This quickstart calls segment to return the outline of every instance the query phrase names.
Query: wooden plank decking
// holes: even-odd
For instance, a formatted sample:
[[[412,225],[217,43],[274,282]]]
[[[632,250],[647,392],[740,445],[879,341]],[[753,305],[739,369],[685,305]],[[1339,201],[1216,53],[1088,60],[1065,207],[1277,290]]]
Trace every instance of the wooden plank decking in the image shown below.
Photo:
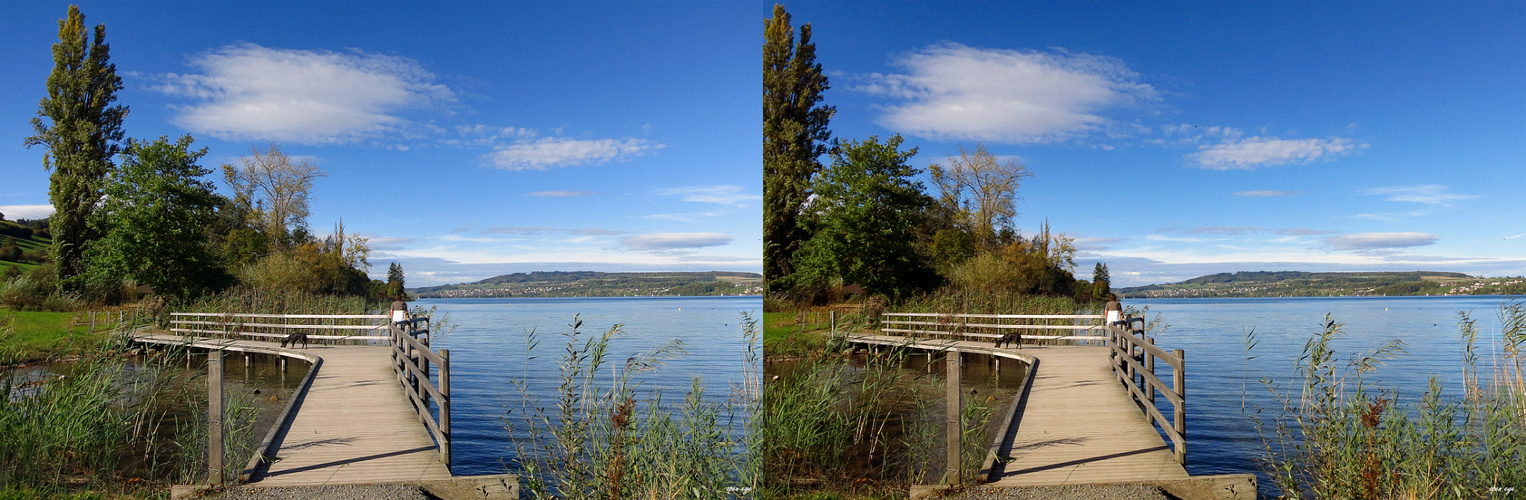
[[[250,486],[297,486],[378,483],[451,479],[451,474],[393,372],[389,346],[334,346],[312,345],[304,352],[323,359],[311,385],[292,410],[296,414],[276,437],[276,462],[260,468],[251,480]],[[201,339],[197,344],[259,347],[263,350],[278,350],[278,343],[244,340]],[[172,335],[139,336],[144,341],[169,344],[184,343],[186,338]]]
[[[989,342],[941,340],[912,341],[904,337],[877,335],[854,335],[851,341],[883,345],[905,345],[910,348],[937,350],[951,347],[962,351],[1037,360],[1037,367],[1026,399],[1016,412],[1009,444],[1002,451],[1013,459],[999,467],[994,486],[1033,486],[1138,482],[1189,479],[1185,469],[1180,465],[1156,429],[1147,422],[1142,411],[1112,372],[1108,346],[1024,346],[1020,349],[997,349]]]

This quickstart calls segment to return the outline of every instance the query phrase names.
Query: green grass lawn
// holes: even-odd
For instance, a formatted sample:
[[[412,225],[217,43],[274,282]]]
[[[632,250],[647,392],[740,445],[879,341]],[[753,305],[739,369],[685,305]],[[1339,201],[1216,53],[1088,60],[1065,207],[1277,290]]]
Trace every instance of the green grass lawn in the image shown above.
[[[811,323],[797,323],[797,314],[793,312],[765,312],[763,337],[765,357],[793,357],[802,356],[825,347],[831,326],[829,322]]]
[[[105,325],[98,325],[94,333],[88,333],[82,317],[79,325],[74,319],[82,313],[59,312],[15,311],[0,308],[0,364],[37,361],[83,352],[94,348],[107,338]]]

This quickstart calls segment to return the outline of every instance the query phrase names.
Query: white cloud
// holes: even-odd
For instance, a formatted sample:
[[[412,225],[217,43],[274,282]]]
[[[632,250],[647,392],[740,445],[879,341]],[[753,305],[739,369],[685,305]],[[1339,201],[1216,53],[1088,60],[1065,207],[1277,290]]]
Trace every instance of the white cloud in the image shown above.
[[[864,82],[849,87],[854,90],[905,102],[887,107],[877,123],[899,132],[935,140],[973,140],[1018,144],[1055,142],[1079,136],[1103,127],[1110,121],[1097,113],[1104,109],[1158,99],[1158,94],[1152,86],[1138,82],[1138,75],[1117,58],[1060,52],[1049,53],[999,49],[981,49],[952,43],[929,46],[901,57],[893,63],[907,71],[902,74],[853,75]]]
[[[594,191],[580,191],[558,190],[554,190],[552,191],[541,191],[529,193],[529,196],[547,198],[559,198],[598,195],[598,193]]]
[[[1364,148],[1369,145],[1346,138],[1333,137],[1328,139],[1281,139],[1256,136],[1236,141],[1201,147],[1201,151],[1188,155],[1188,160],[1203,168],[1218,170],[1250,170],[1265,166],[1273,166],[1291,163],[1307,163],[1323,157],[1345,155],[1352,151]]]
[[[632,157],[645,155],[664,146],[641,139],[627,138],[619,140],[613,139],[595,139],[585,140],[557,137],[549,137],[537,140],[520,142],[513,144],[496,146],[494,152],[483,155],[482,159],[491,166],[507,170],[547,170],[551,168],[587,164],[601,164],[614,160],[625,161]]]
[[[6,220],[13,221],[23,219],[40,219],[48,217],[54,212],[54,207],[50,204],[45,204],[41,205],[0,205],[0,213],[4,214]]]
[[[226,140],[262,140],[316,144],[347,143],[378,138],[412,125],[397,113],[403,109],[423,107],[433,103],[454,101],[454,93],[444,85],[434,83],[434,77],[416,61],[405,57],[370,54],[357,50],[341,52],[276,49],[246,43],[221,47],[192,58],[188,63],[200,73],[164,74],[153,90],[193,100],[197,103],[178,107],[172,122],[188,130]]]
[[[654,233],[650,234],[628,236],[620,239],[621,243],[628,248],[635,250],[658,251],[728,245],[734,238],[732,236],[720,233]]]
[[[1358,233],[1327,237],[1325,241],[1327,245],[1336,249],[1345,250],[1373,250],[1391,248],[1400,248],[1429,245],[1435,243],[1440,239],[1436,235],[1413,232],[1401,232],[1399,233]]]
[[[1235,196],[1248,197],[1274,197],[1293,196],[1305,194],[1303,191],[1274,190],[1254,190],[1250,191],[1242,191],[1234,193]]]
[[[1449,193],[1449,187],[1442,185],[1418,185],[1416,186],[1396,186],[1364,189],[1363,193],[1370,195],[1389,195],[1388,201],[1412,202],[1435,205],[1450,206],[1447,202],[1481,197],[1477,195],[1462,195]]]
[[[761,194],[744,192],[743,187],[732,185],[720,185],[716,186],[686,187],[660,189],[657,194],[668,196],[683,195],[682,201],[697,202],[741,206],[744,201],[762,200]]]

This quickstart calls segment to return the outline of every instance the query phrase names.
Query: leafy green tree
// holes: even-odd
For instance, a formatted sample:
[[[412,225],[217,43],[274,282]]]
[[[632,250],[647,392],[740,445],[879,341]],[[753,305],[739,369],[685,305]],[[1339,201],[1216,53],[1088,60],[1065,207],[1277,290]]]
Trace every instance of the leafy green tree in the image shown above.
[[[802,249],[802,272],[818,280],[840,278],[846,283],[858,283],[867,293],[885,295],[896,301],[914,292],[935,287],[940,279],[914,244],[914,232],[923,209],[935,201],[923,193],[923,184],[913,179],[921,172],[907,163],[917,150],[899,151],[903,139],[897,134],[881,144],[874,135],[862,142],[848,141],[831,151],[832,163],[813,182],[815,197],[805,209],[813,236]]]
[[[405,289],[405,276],[401,265],[393,261],[389,266],[387,277],[387,293],[388,297],[396,297],[402,295]]]
[[[82,291],[86,269],[85,251],[100,235],[87,221],[102,197],[102,181],[112,166],[111,158],[120,152],[124,134],[121,124],[129,108],[114,104],[122,83],[109,59],[109,46],[104,42],[105,26],[96,25],[92,40],[87,34],[84,17],[76,6],[70,5],[66,19],[59,20],[59,42],[51,46],[55,65],[47,80],[47,97],[41,100],[37,114],[31,121],[35,134],[25,139],[25,146],[44,145],[48,151],[44,158],[44,169],[51,170],[49,198],[56,211],[51,217],[52,252],[61,290]]]
[[[1094,266],[1092,284],[1095,297],[1104,297],[1111,292],[1110,285],[1110,274],[1107,264],[1098,261]]]
[[[193,140],[188,134],[172,143],[164,136],[152,142],[130,141],[119,166],[108,175],[102,206],[90,219],[92,228],[106,235],[87,251],[92,289],[119,289],[123,277],[151,286],[157,294],[183,300],[230,285],[231,278],[208,245],[206,229],[220,200],[211,183],[202,179],[209,171],[195,163],[206,154],[206,149],[190,150]]]
[[[820,64],[815,62],[815,47],[811,40],[811,24],[801,25],[797,44],[788,13],[779,5],[775,5],[772,19],[765,21],[765,43],[763,53],[763,150],[764,180],[764,277],[770,288],[775,288],[796,269],[792,257],[808,235],[802,230],[799,219],[802,207],[811,196],[810,184],[812,176],[821,169],[820,156],[826,153],[831,134],[827,124],[835,111],[834,107],[822,104],[823,93],[829,86]]]

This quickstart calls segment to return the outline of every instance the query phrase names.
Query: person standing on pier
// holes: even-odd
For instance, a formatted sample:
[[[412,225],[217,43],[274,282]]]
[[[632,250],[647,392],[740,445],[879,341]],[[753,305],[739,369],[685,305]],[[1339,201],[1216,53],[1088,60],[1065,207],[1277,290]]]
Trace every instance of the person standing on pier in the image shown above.
[[[403,295],[399,294],[391,304],[390,309],[391,320],[399,327],[407,331],[405,323],[409,320],[408,308],[406,302],[403,301]]]
[[[1123,323],[1122,308],[1121,303],[1115,293],[1108,293],[1108,302],[1104,305],[1105,319],[1106,324],[1111,325],[1117,323]]]

